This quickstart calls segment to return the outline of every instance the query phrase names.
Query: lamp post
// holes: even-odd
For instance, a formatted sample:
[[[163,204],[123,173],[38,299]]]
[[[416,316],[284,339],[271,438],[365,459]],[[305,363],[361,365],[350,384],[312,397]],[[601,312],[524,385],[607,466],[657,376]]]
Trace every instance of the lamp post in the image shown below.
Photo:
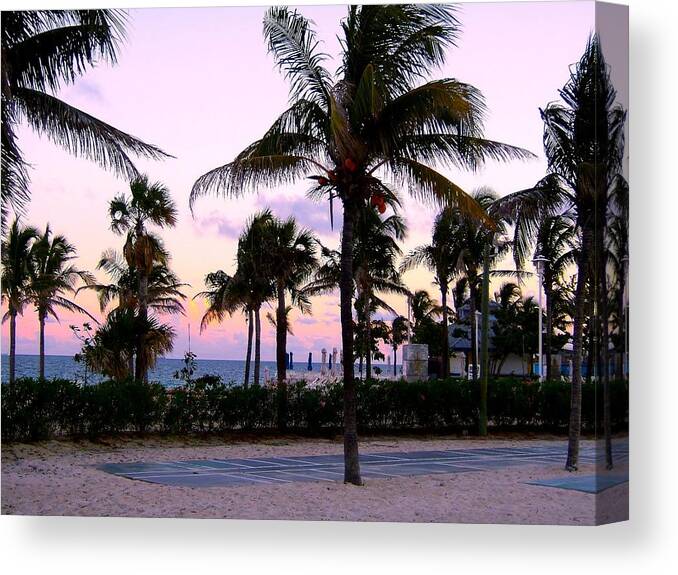
[[[407,299],[407,340],[408,344],[411,343],[411,301],[412,295],[408,292]]]
[[[543,272],[544,263],[548,263],[549,259],[537,253],[533,259],[533,263],[536,267],[538,278],[538,306],[539,310],[538,317],[538,374],[540,382],[544,381],[542,354],[542,342],[543,338],[542,321],[542,294]]]

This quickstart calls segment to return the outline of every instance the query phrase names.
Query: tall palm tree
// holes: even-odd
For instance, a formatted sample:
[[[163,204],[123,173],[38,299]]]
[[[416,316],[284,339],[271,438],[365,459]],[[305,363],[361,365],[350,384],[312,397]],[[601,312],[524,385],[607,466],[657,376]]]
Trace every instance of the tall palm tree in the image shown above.
[[[424,266],[434,274],[434,280],[440,289],[442,314],[442,361],[445,378],[449,372],[449,358],[448,325],[449,311],[447,299],[451,281],[456,274],[460,247],[455,243],[456,221],[454,213],[450,208],[445,208],[437,215],[433,225],[432,240],[430,244],[419,246],[408,253],[401,263],[400,270],[403,273],[418,266]]]
[[[585,317],[595,302],[598,311],[588,319],[595,333],[602,365],[607,366],[607,348],[608,328],[607,321],[598,321],[598,317],[607,318],[607,286],[605,238],[611,200],[624,193],[628,186],[621,174],[624,155],[624,130],[627,112],[615,102],[616,95],[597,35],[593,35],[588,41],[585,51],[566,84],[560,91],[562,102],[552,103],[541,111],[544,127],[544,148],[548,163],[548,174],[533,188],[512,194],[512,201],[521,207],[516,229],[535,230],[544,213],[555,214],[567,210],[572,211],[580,245],[577,257],[577,279],[573,325],[573,360],[568,447],[566,470],[577,470],[581,427],[582,371]],[[607,465],[611,468],[610,412],[608,369],[602,369],[604,425]]]
[[[277,302],[275,319],[278,408],[278,425],[283,431],[286,427],[287,413],[287,384],[286,380],[288,317],[288,307],[285,293],[291,293],[294,300],[301,288],[318,266],[317,254],[317,239],[311,231],[298,228],[295,218],[291,217],[283,221],[272,216],[270,210],[266,210],[260,215],[266,222],[264,226],[264,246],[266,257],[266,273],[272,282]]]
[[[130,196],[122,194],[115,197],[109,204],[109,212],[112,230],[118,234],[126,233],[126,241],[123,252],[128,266],[135,269],[138,279],[138,317],[142,326],[148,318],[149,290],[149,278],[155,264],[163,252],[159,239],[147,230],[148,223],[161,227],[172,227],[176,224],[177,214],[176,208],[167,188],[160,183],[149,183],[147,176],[140,176],[130,182]],[[143,336],[141,329],[136,339],[137,348],[135,370],[135,379],[146,380],[148,366],[144,365]]]
[[[1,252],[2,271],[1,282],[1,290],[2,300],[7,302],[8,310],[3,318],[3,322],[9,319],[10,323],[9,378],[10,385],[14,385],[16,360],[16,324],[17,316],[21,314],[28,300],[31,274],[31,249],[32,245],[39,235],[37,230],[30,226],[24,228],[16,218],[3,237]]]
[[[616,342],[617,358],[615,373],[615,378],[619,380],[624,379],[624,356],[628,351],[628,334],[626,333],[627,309],[626,295],[629,252],[628,196],[628,192],[621,192],[612,204],[610,216],[608,220],[607,241],[608,258],[611,265],[614,284],[614,302],[613,306],[616,325],[617,338]]]
[[[76,248],[62,235],[53,236],[48,224],[45,231],[32,245],[30,256],[32,260],[30,286],[30,299],[36,308],[39,324],[39,379],[45,379],[45,324],[49,314],[58,320],[57,309],[64,309],[71,312],[85,314],[96,322],[97,320],[88,311],[69,299],[64,294],[76,294],[75,285],[79,279],[87,284],[94,282],[94,277],[87,271],[78,269],[71,262],[76,256]]]
[[[389,174],[396,183],[406,184],[415,197],[443,205],[456,204],[482,218],[482,211],[458,186],[430,166],[437,161],[450,166],[475,169],[487,158],[503,160],[528,157],[526,151],[484,139],[482,125],[484,102],[479,90],[450,78],[426,82],[432,70],[444,62],[447,48],[453,46],[460,28],[453,8],[446,5],[351,5],[342,23],[341,64],[335,76],[324,66],[328,56],[323,54],[309,21],[296,11],[283,7],[269,8],[264,19],[264,36],[275,61],[290,82],[291,105],[259,140],[246,147],[234,160],[201,176],[192,187],[191,202],[209,192],[231,196],[266,185],[286,184],[306,176],[315,180],[314,194],[341,201],[343,207],[340,302],[344,364],[344,445],[346,482],[361,484],[358,449],[354,371],[352,302],[354,225],[358,214],[371,200],[377,203],[390,192],[382,177]]]
[[[566,271],[575,261],[575,251],[577,236],[573,220],[566,214],[559,214],[554,216],[545,216],[539,224],[536,236],[536,253],[543,257],[542,285],[544,290],[546,315],[545,345],[547,368],[547,380],[553,380],[552,354],[553,350],[552,342],[554,325],[553,321],[555,298],[555,292]]]
[[[404,316],[398,315],[392,320],[390,334],[390,341],[393,351],[393,373],[394,377],[397,376],[397,350],[400,345],[407,341],[408,333],[409,330],[408,321]]]
[[[101,61],[116,62],[119,45],[124,38],[126,13],[117,10],[40,10],[36,11],[3,11],[1,48],[2,64],[1,92],[2,96],[2,215],[3,228],[8,205],[20,214],[30,197],[28,166],[17,141],[16,126],[24,121],[40,135],[45,136],[74,155],[87,158],[129,179],[140,175],[130,158],[130,154],[157,160],[168,156],[157,147],[146,143],[66,103],[55,96],[62,87],[73,83],[89,69]]]

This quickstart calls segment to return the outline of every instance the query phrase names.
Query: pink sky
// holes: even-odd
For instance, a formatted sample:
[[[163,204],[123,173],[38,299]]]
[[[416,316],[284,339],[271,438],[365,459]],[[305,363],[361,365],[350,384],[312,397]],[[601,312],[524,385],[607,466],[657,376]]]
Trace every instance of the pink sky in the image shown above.
[[[311,227],[327,246],[338,246],[338,229],[330,230],[327,204],[314,204],[304,196],[306,184],[272,189],[238,199],[206,198],[198,201],[193,219],[187,206],[192,182],[207,170],[227,162],[246,145],[260,136],[288,103],[288,86],[266,53],[260,25],[265,8],[226,8],[152,9],[131,10],[127,41],[114,68],[103,64],[60,93],[64,100],[177,156],[164,162],[138,162],[138,167],[169,187],[180,212],[177,228],[161,232],[173,256],[172,267],[191,287],[185,291],[191,297],[202,288],[203,275],[218,268],[233,273],[236,238],[249,215],[269,205],[278,216],[295,215],[303,226]],[[463,4],[459,14],[464,29],[457,48],[450,51],[447,64],[437,77],[455,77],[482,90],[489,108],[486,136],[532,150],[540,158],[530,162],[488,166],[479,173],[447,173],[468,191],[488,185],[502,195],[534,184],[545,172],[542,144],[542,127],[538,108],[558,98],[557,90],[568,80],[569,66],[578,60],[595,25],[594,2]],[[80,266],[93,271],[104,248],[120,248],[123,239],[110,232],[106,205],[115,194],[126,191],[126,183],[90,162],[73,158],[26,128],[20,131],[21,147],[32,165],[32,202],[25,220],[42,228],[48,222],[56,232],[65,234],[78,248]],[[198,334],[204,303],[190,300],[187,317],[166,318],[178,331],[173,357],[180,357],[187,348],[188,322],[192,324],[192,348],[199,358],[242,359],[245,350],[246,326],[241,314]],[[312,350],[317,358],[321,348],[340,347],[338,294],[314,299],[312,316],[293,316],[294,337],[289,338],[288,349],[300,358]],[[303,7],[299,10],[314,21],[326,53],[337,56],[339,25],[346,6]],[[406,198],[404,211],[410,230],[404,251],[429,240],[434,211]],[[74,354],[80,347],[67,326],[85,319],[63,312],[60,324],[52,321],[47,325],[47,354]],[[37,318],[29,309],[19,321],[17,353],[37,353]],[[427,271],[412,271],[404,278],[410,289],[436,290]],[[274,359],[275,332],[263,321],[262,359]],[[94,294],[81,294],[76,301],[99,317]],[[406,300],[390,299],[393,306],[405,315]],[[534,280],[527,282],[526,292],[534,292]],[[3,344],[7,341],[7,323],[2,328]]]

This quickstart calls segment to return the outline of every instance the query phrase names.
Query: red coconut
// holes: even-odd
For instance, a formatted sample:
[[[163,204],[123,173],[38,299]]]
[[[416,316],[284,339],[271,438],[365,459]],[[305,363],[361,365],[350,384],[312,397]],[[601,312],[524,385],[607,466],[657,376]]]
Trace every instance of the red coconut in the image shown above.
[[[377,208],[380,214],[383,214],[386,210],[386,206],[383,200],[378,204]]]
[[[352,172],[356,171],[357,166],[354,161],[350,158],[346,158],[344,162],[344,167],[347,171]]]
[[[318,181],[319,185],[324,186],[328,184],[329,183],[328,179],[323,177],[319,177],[317,181]]]

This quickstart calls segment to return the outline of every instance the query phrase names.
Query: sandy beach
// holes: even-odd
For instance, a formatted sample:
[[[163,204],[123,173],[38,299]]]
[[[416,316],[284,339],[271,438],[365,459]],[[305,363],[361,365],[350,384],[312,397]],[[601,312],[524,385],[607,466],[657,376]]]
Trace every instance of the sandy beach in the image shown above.
[[[203,488],[169,487],[119,477],[97,470],[96,465],[106,463],[336,454],[342,452],[342,441],[295,438],[259,439],[254,442],[219,439],[126,438],[94,443],[86,441],[54,441],[29,444],[9,444],[2,447],[2,514],[39,515],[318,520],[416,522],[499,523],[586,525],[622,520],[628,517],[628,483],[607,489],[597,496],[581,492],[527,485],[527,481],[568,475],[560,465],[532,465],[477,472],[368,480],[362,487],[326,482]],[[361,453],[412,450],[435,450],[546,444],[554,439],[519,440],[515,439],[491,440],[448,438],[418,438],[374,437],[361,442]],[[583,466],[579,473],[584,475],[593,473],[593,466]]]

